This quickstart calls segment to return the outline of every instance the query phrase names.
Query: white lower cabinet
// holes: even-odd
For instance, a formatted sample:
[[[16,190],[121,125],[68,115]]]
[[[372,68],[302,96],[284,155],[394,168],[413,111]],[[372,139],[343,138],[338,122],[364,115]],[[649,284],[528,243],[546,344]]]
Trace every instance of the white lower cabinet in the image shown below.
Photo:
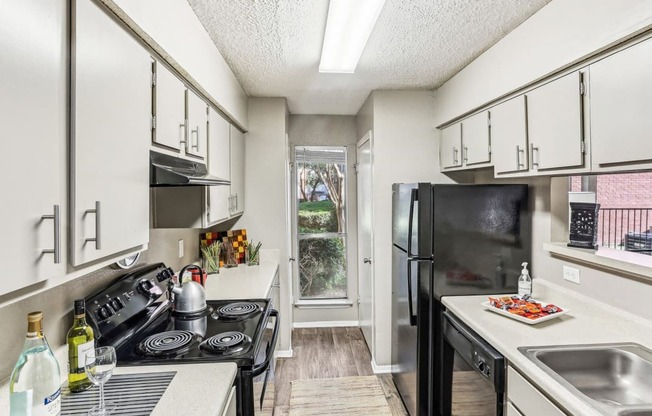
[[[0,49],[2,57],[0,68],[0,118],[3,153],[2,171],[5,178],[3,182],[3,201],[0,205],[0,226],[4,240],[0,254],[0,264],[12,267],[11,276],[7,276],[0,287],[1,295],[65,273],[66,255],[67,203],[66,189],[67,177],[66,155],[67,149],[68,47],[68,8],[66,0],[53,0],[44,2],[40,0],[0,0]]]
[[[237,405],[236,398],[235,385],[231,390],[227,400],[227,403],[224,410],[221,415],[222,416],[236,416],[237,414]]]
[[[147,244],[149,236],[149,165],[151,94],[150,87],[151,57],[132,36],[93,2],[85,0],[72,1],[73,13],[72,37],[75,48],[71,65],[72,94],[71,101],[71,251],[71,264],[77,266]]]
[[[562,411],[534,386],[522,376],[512,367],[508,365],[507,378],[507,399],[521,412],[512,413],[516,415],[529,416],[566,416],[566,414]]]

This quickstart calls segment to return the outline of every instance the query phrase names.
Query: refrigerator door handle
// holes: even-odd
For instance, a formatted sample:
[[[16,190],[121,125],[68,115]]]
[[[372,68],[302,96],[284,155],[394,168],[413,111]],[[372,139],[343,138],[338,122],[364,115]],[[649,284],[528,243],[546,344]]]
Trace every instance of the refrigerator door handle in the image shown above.
[[[408,298],[408,309],[410,325],[415,327],[417,324],[417,316],[418,315],[414,314],[412,286],[412,267],[411,269],[412,262],[418,262],[421,260],[414,258],[408,258],[407,263],[407,276]]]
[[[412,242],[413,228],[414,210],[415,202],[418,201],[418,189],[412,189],[411,192],[409,213],[408,224],[408,234],[407,249],[407,253],[408,257],[418,257],[418,254],[412,252]]]

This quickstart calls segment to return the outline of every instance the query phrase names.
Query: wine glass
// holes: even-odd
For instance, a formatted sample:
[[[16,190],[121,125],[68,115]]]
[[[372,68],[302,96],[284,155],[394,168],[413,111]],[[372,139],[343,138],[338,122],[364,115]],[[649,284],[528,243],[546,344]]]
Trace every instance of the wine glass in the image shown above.
[[[95,348],[93,352],[86,355],[84,369],[90,381],[94,384],[100,386],[100,398],[99,405],[92,408],[87,414],[94,416],[100,416],[109,415],[117,407],[112,403],[105,403],[103,386],[110,378],[116,365],[116,352],[113,346],[106,346],[104,347]]]

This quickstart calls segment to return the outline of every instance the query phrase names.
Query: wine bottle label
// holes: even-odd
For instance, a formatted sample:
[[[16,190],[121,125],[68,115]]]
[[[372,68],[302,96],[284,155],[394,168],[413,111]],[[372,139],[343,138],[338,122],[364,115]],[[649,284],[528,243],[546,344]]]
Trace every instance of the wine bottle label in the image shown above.
[[[76,372],[80,373],[84,373],[84,369],[86,362],[87,357],[92,357],[94,362],[94,341],[93,339],[77,346],[78,366]]]
[[[61,389],[58,389],[55,393],[51,395],[44,398],[43,403],[33,407],[32,412],[32,416],[56,416],[60,415],[61,411]]]

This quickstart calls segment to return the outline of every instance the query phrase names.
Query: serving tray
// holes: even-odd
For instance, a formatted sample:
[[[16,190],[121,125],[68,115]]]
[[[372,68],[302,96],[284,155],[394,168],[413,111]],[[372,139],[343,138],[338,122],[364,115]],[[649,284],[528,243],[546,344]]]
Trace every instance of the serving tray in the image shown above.
[[[570,311],[566,308],[555,304],[562,311],[547,315],[541,317],[533,318],[529,318],[519,315],[511,313],[506,310],[501,309],[495,307],[491,305],[490,301],[486,301],[481,303],[482,306],[491,311],[496,313],[527,324],[532,325],[550,320],[555,319],[568,313]],[[539,303],[545,308],[548,304],[542,302],[535,299],[531,299],[528,301]]]

